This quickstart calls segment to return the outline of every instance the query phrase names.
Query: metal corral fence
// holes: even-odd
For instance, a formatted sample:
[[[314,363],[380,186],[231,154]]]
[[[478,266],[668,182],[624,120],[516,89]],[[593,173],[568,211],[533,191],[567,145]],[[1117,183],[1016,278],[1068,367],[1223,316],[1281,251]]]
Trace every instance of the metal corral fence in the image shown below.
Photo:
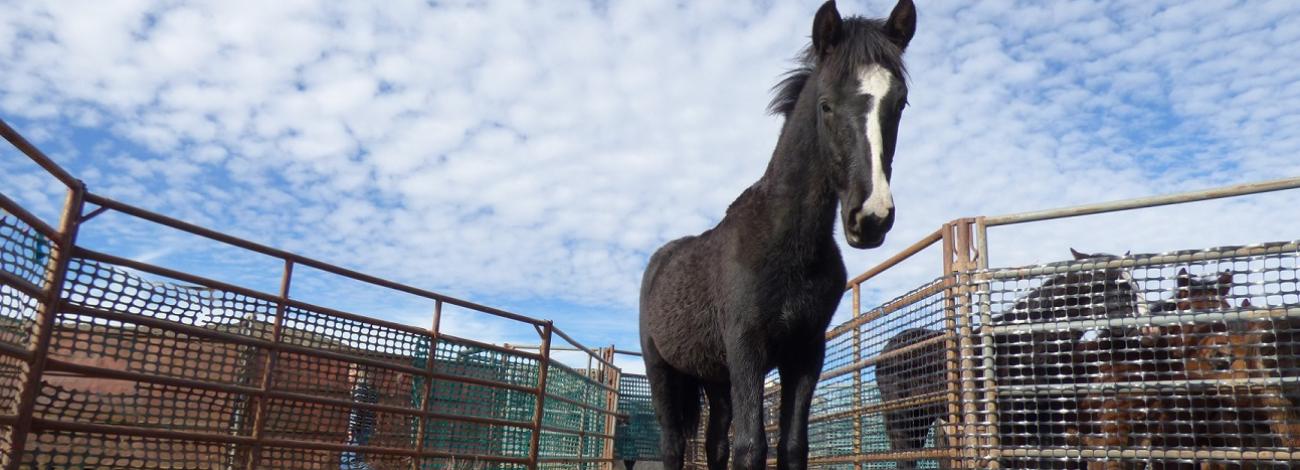
[[[1122,256],[1077,254],[1074,260],[1033,267],[989,269],[987,236],[989,227],[1298,188],[1300,177],[1203,191],[1005,216],[956,219],[850,281],[852,318],[828,331],[826,362],[812,407],[809,432],[810,466],[825,468],[1035,468],[1137,469],[1300,468],[1300,245],[1294,242]],[[942,276],[886,303],[864,310],[860,304],[862,284],[936,243],[943,252]],[[774,374],[768,379],[768,437],[775,439],[778,383]],[[697,440],[693,465],[703,469],[703,453]]]
[[[406,286],[208,230],[96,195],[0,120],[0,135],[68,187],[60,225],[50,225],[0,193],[0,439],[3,469],[108,469],[115,468],[256,469],[611,468],[620,370],[613,365],[613,349],[589,350],[548,322]],[[78,227],[106,210],[283,260],[279,292],[268,293],[83,248],[77,243]],[[427,329],[374,319],[303,302],[291,293],[297,265],[433,301],[432,327]],[[542,345],[535,353],[443,334],[439,324],[444,304],[534,327]],[[557,337],[588,356],[588,368],[576,369],[552,360],[551,343]]]

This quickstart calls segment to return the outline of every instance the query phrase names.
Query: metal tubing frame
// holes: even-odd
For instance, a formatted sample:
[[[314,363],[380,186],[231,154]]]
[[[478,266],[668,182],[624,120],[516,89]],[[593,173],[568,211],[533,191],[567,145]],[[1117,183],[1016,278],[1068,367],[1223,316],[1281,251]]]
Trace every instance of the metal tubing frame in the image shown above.
[[[999,390],[993,370],[994,352],[991,336],[1002,329],[1020,329],[1015,325],[998,328],[981,328],[978,337],[983,374],[980,378],[985,391],[978,399],[974,394],[973,330],[967,317],[978,301],[981,325],[991,324],[988,289],[977,287],[993,279],[1079,270],[1152,265],[1190,258],[1195,261],[1297,250],[1295,243],[1272,246],[1249,246],[1226,252],[1160,255],[1142,259],[1127,259],[1061,268],[1037,267],[988,273],[989,263],[988,228],[998,226],[1162,206],[1300,188],[1300,176],[1181,193],[1013,214],[956,219],[850,280],[845,288],[860,296],[860,285],[938,242],[943,250],[942,280],[955,275],[967,282],[940,282],[933,293],[946,292],[945,312],[963,311],[964,315],[945,315],[945,327],[957,335],[948,335],[948,364],[958,366],[958,372],[949,371],[949,384],[960,383],[957,389],[949,391],[949,419],[961,415],[966,452],[954,448],[954,456],[981,458],[981,466],[997,469],[1000,444],[997,419],[997,395]],[[857,333],[861,326],[923,298],[914,295],[897,306],[885,305],[863,315],[857,305],[850,320],[829,330],[827,340],[851,331],[855,332],[854,347],[859,347]],[[859,359],[854,363],[823,375],[833,377],[860,370],[879,361],[880,357]],[[869,459],[846,459],[853,462],[895,459],[901,454],[887,452]],[[1277,312],[1239,313],[1243,319],[1259,316],[1277,317]],[[831,463],[813,458],[810,463]],[[966,466],[967,462],[958,462],[958,468]]]
[[[5,470],[18,470],[31,432],[36,399],[41,387],[41,381],[47,362],[53,330],[62,305],[62,288],[76,241],[82,209],[84,205],[85,188],[80,181],[73,180],[67,191],[57,239],[46,269],[49,274],[49,282],[43,287],[44,295],[35,319],[36,329],[30,349],[30,360],[14,410],[15,421],[10,429],[8,439],[10,447],[9,460],[3,463]],[[13,140],[7,133],[13,130],[0,120],[0,132],[6,132],[5,137]]]
[[[594,352],[556,327],[553,323],[397,283],[207,229],[88,192],[83,185],[0,119],[0,135],[69,188],[59,229],[55,229],[6,196],[0,194],[0,208],[52,240],[55,248],[46,267],[48,283],[45,288],[15,281],[14,276],[0,276],[0,282],[40,300],[35,333],[28,348],[20,349],[0,344],[0,354],[16,357],[28,364],[12,414],[0,416],[0,425],[8,425],[9,459],[0,465],[3,470],[15,470],[23,458],[32,431],[90,432],[231,444],[247,452],[246,468],[256,468],[263,447],[362,452],[415,457],[417,469],[421,458],[430,457],[523,464],[535,469],[539,462],[598,462],[608,469],[613,463],[613,421],[616,417],[619,369],[613,364],[613,355],[633,353],[611,347]],[[254,397],[251,436],[178,431],[123,425],[102,425],[33,418],[36,397],[46,372],[181,386]],[[59,313],[65,311],[259,349],[266,355],[257,387],[89,366],[48,358]],[[146,316],[131,315],[63,302],[63,284],[71,259],[82,257],[274,303],[275,314],[270,341]],[[109,210],[284,261],[285,267],[278,296],[206,278],[85,249],[76,245],[76,236],[81,224]],[[264,434],[269,399],[287,399],[332,406],[344,406],[419,417],[418,442],[413,449],[366,446],[267,438]],[[277,358],[282,353],[299,354],[366,367],[375,367],[426,379],[422,404],[416,410],[273,390]],[[289,307],[431,338],[427,366],[416,368],[341,351],[325,350],[283,343],[282,338]],[[297,264],[358,281],[435,301],[432,330],[420,329],[297,301],[288,294],[294,268]],[[602,408],[556,395],[550,398],[604,413],[608,432],[600,433],[564,429],[544,425],[547,378],[551,364],[550,342],[556,334],[600,364],[599,375],[591,380],[606,396],[607,406]],[[531,393],[538,399],[531,423],[430,412],[433,380],[444,380]],[[430,418],[531,429],[530,455],[526,458],[463,454],[425,449],[426,426]],[[438,373],[435,366],[437,344],[444,339],[538,361],[538,386],[531,387]],[[543,341],[539,352],[533,353],[441,334],[440,326],[443,303],[535,326]],[[540,438],[543,430],[604,439],[606,443],[602,458],[540,457]],[[88,203],[97,206],[88,214],[83,214]]]

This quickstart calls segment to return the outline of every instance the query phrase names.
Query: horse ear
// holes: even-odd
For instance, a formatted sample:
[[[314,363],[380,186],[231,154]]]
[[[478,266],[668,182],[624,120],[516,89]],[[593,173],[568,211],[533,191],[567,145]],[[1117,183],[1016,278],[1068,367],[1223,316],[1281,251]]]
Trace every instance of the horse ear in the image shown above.
[[[1125,255],[1122,255],[1126,257],[1131,255],[1131,250],[1127,250],[1124,254]]]
[[[1070,251],[1072,255],[1075,260],[1080,260],[1084,259],[1088,257],[1088,255],[1080,252],[1071,247]]]
[[[890,39],[898,46],[900,50],[904,50],[910,42],[914,35],[916,27],[916,11],[912,0],[900,0],[893,10],[885,25],[885,30]]]
[[[1233,279],[1233,275],[1232,271],[1223,271],[1218,278],[1218,291],[1220,296],[1225,296],[1229,294],[1231,290]]]
[[[1244,299],[1241,304],[1240,308],[1248,308],[1252,307],[1252,302],[1248,299]]]
[[[1181,268],[1177,275],[1177,285],[1180,287],[1188,287],[1191,282],[1189,274],[1186,268]]]
[[[812,36],[814,49],[816,50],[818,57],[824,57],[830,48],[838,43],[842,36],[842,20],[836,8],[835,0],[829,0],[820,7],[815,16]]]

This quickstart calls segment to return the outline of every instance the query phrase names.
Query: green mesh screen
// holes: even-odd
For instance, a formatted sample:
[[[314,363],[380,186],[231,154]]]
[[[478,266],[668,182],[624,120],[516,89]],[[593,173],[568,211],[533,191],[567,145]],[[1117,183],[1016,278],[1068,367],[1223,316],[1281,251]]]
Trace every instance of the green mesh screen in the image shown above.
[[[658,460],[660,432],[658,423],[652,405],[648,380],[645,375],[625,374],[620,379],[618,410],[628,418],[617,426],[615,448],[617,457],[626,460]]]

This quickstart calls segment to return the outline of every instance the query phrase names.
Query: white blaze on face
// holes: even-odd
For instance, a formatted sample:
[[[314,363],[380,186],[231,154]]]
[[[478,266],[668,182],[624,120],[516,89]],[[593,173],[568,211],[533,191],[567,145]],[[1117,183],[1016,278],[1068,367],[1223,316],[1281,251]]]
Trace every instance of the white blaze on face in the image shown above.
[[[872,190],[862,207],[861,214],[883,218],[887,216],[894,206],[888,181],[885,175],[883,165],[883,148],[881,104],[884,97],[892,88],[894,77],[888,70],[876,64],[862,68],[859,74],[860,93],[872,96],[872,105],[865,119],[865,130],[871,153]]]

